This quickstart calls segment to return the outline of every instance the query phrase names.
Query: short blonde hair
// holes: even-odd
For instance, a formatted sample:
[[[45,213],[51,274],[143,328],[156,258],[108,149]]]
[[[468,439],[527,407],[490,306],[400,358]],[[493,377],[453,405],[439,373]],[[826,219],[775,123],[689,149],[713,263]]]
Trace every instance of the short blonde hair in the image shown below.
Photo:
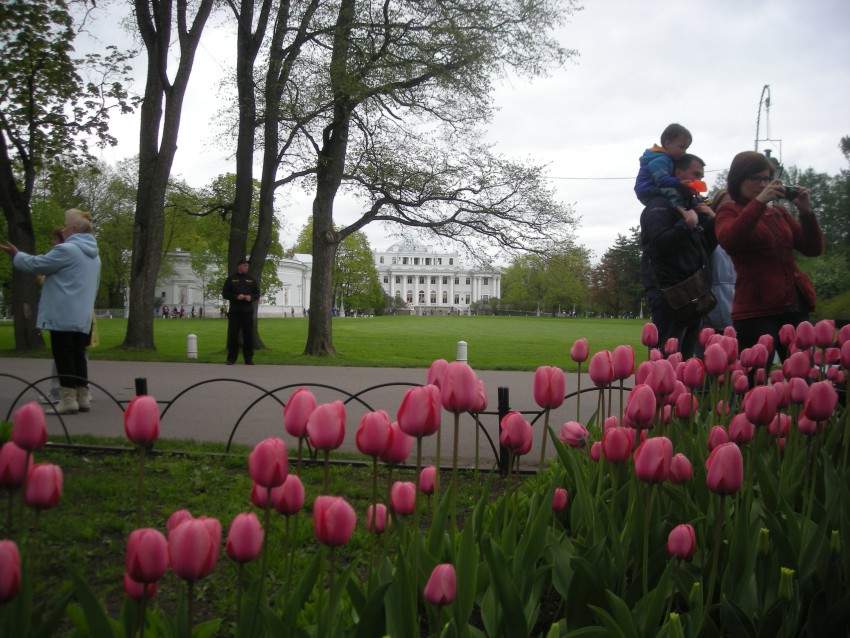
[[[92,217],[92,212],[82,211],[78,209],[70,209],[65,212],[65,225],[74,232],[91,233],[93,228]]]

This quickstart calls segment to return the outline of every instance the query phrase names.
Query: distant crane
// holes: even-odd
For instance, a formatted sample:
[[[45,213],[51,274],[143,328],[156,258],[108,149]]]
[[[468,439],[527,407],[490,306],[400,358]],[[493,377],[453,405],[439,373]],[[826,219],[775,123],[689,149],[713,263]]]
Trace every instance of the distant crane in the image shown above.
[[[775,177],[780,177],[782,170],[782,140],[777,138],[771,138],[770,127],[770,110],[771,102],[770,89],[769,85],[764,85],[760,98],[757,116],[755,143],[755,150],[758,151],[760,142],[778,146],[779,154],[778,158],[771,156],[773,148],[766,148],[763,153],[776,168]],[[762,112],[764,112],[765,126],[765,137],[760,137],[761,131],[761,126]]]

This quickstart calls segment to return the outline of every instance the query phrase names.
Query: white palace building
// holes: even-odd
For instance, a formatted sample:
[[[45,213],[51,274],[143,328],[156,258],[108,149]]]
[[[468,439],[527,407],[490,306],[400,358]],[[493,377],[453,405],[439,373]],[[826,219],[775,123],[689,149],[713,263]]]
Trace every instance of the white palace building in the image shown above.
[[[467,314],[472,303],[485,302],[492,298],[501,296],[500,286],[501,274],[498,270],[486,271],[471,270],[463,267],[458,253],[437,251],[431,246],[425,246],[410,239],[390,246],[386,251],[374,251],[378,276],[385,293],[396,300],[396,306],[404,305],[409,311],[418,314]]]

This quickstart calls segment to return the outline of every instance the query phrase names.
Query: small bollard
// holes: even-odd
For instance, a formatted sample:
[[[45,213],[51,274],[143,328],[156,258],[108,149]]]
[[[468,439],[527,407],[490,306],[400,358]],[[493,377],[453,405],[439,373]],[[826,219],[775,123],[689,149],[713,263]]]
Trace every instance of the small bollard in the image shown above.
[[[460,361],[467,362],[467,353],[468,349],[467,346],[467,342],[463,341],[458,341],[457,344],[456,357],[456,361]]]
[[[147,379],[143,377],[135,378],[135,392],[136,396],[143,396],[148,394]]]
[[[197,336],[194,334],[188,334],[187,337],[187,359],[197,359],[198,355],[197,346]]]

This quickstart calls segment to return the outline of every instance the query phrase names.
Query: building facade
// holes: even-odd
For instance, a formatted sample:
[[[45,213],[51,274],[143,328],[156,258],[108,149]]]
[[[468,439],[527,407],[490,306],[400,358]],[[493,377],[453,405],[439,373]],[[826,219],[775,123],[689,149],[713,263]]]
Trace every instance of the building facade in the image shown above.
[[[458,253],[436,251],[433,246],[425,246],[409,239],[391,246],[384,251],[374,251],[375,262],[380,282],[386,294],[395,300],[396,307],[403,307],[412,314],[468,314],[472,303],[486,302],[492,298],[501,296],[500,286],[501,274],[498,270],[473,270],[463,267]]]

